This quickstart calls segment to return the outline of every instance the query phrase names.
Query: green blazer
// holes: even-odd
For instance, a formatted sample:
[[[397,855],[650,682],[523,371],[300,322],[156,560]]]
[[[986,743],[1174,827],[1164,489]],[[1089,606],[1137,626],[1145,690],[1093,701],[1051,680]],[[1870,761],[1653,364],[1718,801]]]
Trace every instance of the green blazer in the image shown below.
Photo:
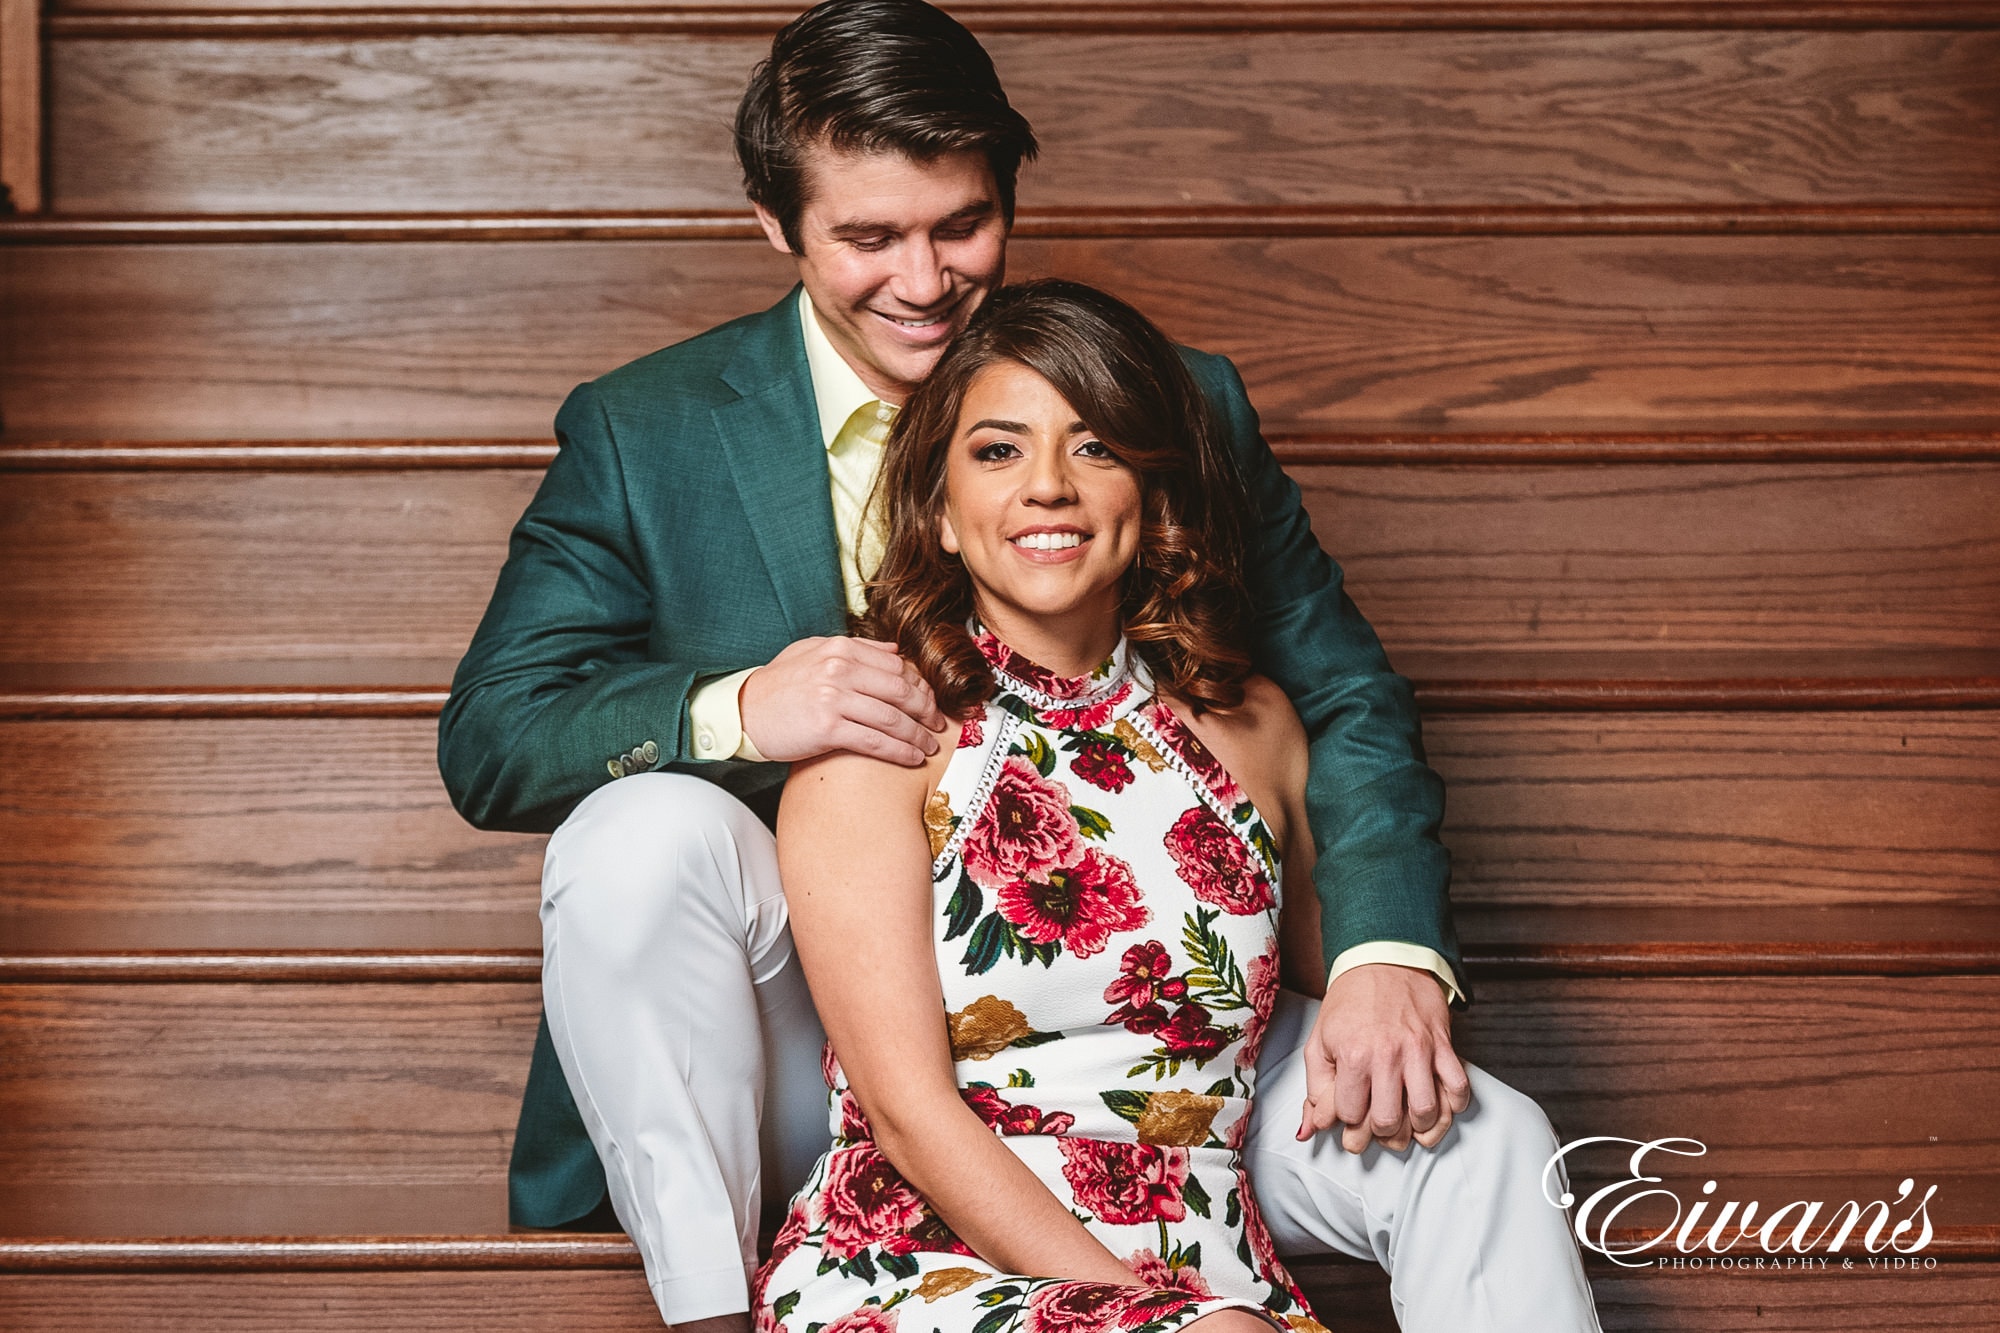
[[[439,760],[444,782],[459,813],[480,829],[550,832],[615,769],[688,771],[765,806],[785,767],[693,758],[686,701],[698,682],[768,661],[795,639],[845,632],[845,610],[824,452],[793,291],[779,304],[633,362],[573,391],[555,419],[560,450],[511,536],[508,559],[440,717]],[[1236,370],[1226,359],[1189,350],[1183,355],[1225,427],[1258,511],[1247,579],[1256,603],[1254,660],[1292,699],[1310,739],[1309,817],[1317,847],[1326,958],[1364,941],[1403,940],[1438,950],[1465,982],[1448,903],[1449,856],[1438,839],[1444,786],[1425,762],[1411,686],[1391,670],[1376,635],[1343,591],[1341,571],[1315,540],[1296,487],[1271,456]],[[531,1065],[510,1174],[512,1217],[521,1226],[557,1226],[588,1213],[604,1199],[603,1176],[549,1044],[545,1021]]]

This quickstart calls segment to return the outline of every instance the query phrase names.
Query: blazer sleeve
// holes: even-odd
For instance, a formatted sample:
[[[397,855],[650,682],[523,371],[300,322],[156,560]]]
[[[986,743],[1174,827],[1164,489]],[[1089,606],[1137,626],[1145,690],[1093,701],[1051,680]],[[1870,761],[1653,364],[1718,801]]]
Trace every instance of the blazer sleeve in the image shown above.
[[[588,383],[572,392],[555,419],[559,451],[510,537],[508,556],[483,619],[455,675],[439,726],[439,770],[456,809],[481,829],[549,832],[589,793],[615,776],[607,765],[624,761],[633,771],[688,760],[687,698],[697,679],[693,666],[647,659],[654,605],[639,558],[615,437],[596,390]]]
[[[1444,783],[1426,763],[1412,685],[1392,670],[1375,632],[1343,589],[1343,573],[1315,538],[1297,486],[1274,459],[1235,367],[1222,357],[1195,355],[1189,360],[1228,436],[1248,491],[1253,515],[1247,581],[1256,606],[1252,649],[1256,666],[1285,690],[1300,716],[1309,740],[1308,815],[1318,855],[1314,883],[1321,901],[1325,957],[1329,963],[1353,945],[1382,940],[1402,941],[1434,949],[1449,962],[1466,1004],[1471,999],[1449,906],[1450,855],[1438,837],[1444,806]]]

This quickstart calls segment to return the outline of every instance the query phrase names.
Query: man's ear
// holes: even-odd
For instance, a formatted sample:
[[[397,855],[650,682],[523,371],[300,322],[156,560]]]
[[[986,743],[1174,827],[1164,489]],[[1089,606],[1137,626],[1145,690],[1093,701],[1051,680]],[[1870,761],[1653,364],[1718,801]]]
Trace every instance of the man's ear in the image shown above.
[[[783,254],[792,256],[793,252],[777,217],[762,205],[753,203],[753,208],[758,222],[772,247]]]

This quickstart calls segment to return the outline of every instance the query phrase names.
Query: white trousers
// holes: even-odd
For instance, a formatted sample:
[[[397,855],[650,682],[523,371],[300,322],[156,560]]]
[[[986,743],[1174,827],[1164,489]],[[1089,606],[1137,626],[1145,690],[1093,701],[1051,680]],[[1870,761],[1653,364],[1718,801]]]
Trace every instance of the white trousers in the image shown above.
[[[773,835],[744,804],[712,784],[685,775],[648,772],[612,782],[589,796],[552,837],[546,855],[542,904],[545,1002],[553,1044],[606,1173],[613,1209],[640,1251],[661,1316],[670,1324],[747,1310],[762,1200],[786,1201],[830,1142],[819,1056],[822,1036],[790,939]],[[1293,1138],[1306,1090],[1301,1050],[1316,1011],[1310,998],[1284,993],[1266,1040],[1245,1162],[1279,1248],[1290,1255],[1335,1252],[1376,1261],[1388,1273],[1399,1326],[1414,1333],[1598,1333],[1599,1323],[1565,1215],[1543,1199],[1540,1175],[1558,1140],[1533,1100],[1469,1064],[1474,1101],[1435,1149],[1344,1151],[1330,1133],[1303,1145]]]

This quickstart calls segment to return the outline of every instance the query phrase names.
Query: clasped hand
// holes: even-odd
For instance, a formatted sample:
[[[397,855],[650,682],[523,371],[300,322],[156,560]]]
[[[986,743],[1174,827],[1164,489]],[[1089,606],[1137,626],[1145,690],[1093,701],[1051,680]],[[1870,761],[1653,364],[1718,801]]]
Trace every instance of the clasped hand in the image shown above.
[[[889,642],[851,637],[825,637],[797,640],[745,679],[738,693],[743,730],[760,754],[771,761],[794,762],[834,751],[848,751],[906,766],[919,766],[938,750],[938,735],[948,726],[928,684]]]
[[[1399,1152],[1413,1141],[1434,1148],[1471,1101],[1470,1080],[1451,1046],[1449,1008],[1436,979],[1427,970],[1375,962],[1347,969],[1330,983],[1304,1050],[1308,1093],[1297,1138],[1303,1140],[1340,1123],[1342,1148],[1360,1154],[1374,1139]]]

